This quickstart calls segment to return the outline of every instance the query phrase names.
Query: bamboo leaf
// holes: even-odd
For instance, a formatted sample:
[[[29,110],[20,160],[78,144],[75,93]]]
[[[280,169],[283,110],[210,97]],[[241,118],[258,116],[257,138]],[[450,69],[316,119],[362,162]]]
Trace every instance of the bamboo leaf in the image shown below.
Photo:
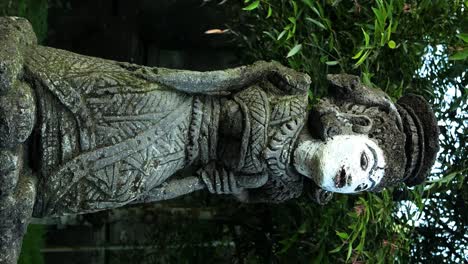
[[[340,238],[345,239],[345,240],[349,238],[349,235],[348,234],[344,232],[340,232],[336,231],[336,233]]]
[[[370,42],[370,37],[367,33],[363,28],[361,28],[364,35],[365,41],[365,46],[368,47]]]
[[[324,63],[328,64],[326,65],[332,66],[337,65],[340,63],[337,61],[328,61]]]
[[[362,48],[358,53],[353,56],[352,59],[358,59],[362,54],[364,50]]]
[[[449,57],[449,60],[464,60],[468,58],[468,48],[463,49],[465,50],[456,53]]]
[[[298,6],[296,2],[294,1],[291,2],[293,6],[294,15],[296,15],[297,17],[298,11]]]
[[[321,14],[316,7],[311,7],[314,12],[320,17],[322,17]]]
[[[390,21],[390,23],[387,29],[386,38],[387,36],[387,41],[390,41],[391,37],[392,29],[392,21]]]
[[[312,0],[302,0],[309,8],[313,8]]]
[[[311,22],[318,26],[319,27],[326,30],[327,29],[325,25],[318,21],[309,17],[307,17],[306,20]]]
[[[335,253],[339,252],[342,248],[343,245],[342,245],[328,252],[331,253]]]
[[[267,18],[271,17],[272,13],[272,9],[270,5],[268,8],[268,10],[267,17],[265,18]]]
[[[352,243],[350,245],[349,243],[347,256],[346,260],[348,261],[350,258],[353,250]]]
[[[258,0],[251,3],[251,4],[246,7],[243,8],[243,10],[250,11],[255,9],[258,8],[259,4],[260,4],[260,0]]]
[[[302,44],[296,44],[288,53],[286,57],[288,58],[293,56],[297,54],[302,48]]]
[[[363,63],[369,55],[370,53],[369,49],[368,51],[366,51],[362,57],[357,61],[359,62],[356,62],[355,67],[357,67]]]
[[[283,37],[287,32],[287,30],[284,30],[278,35],[277,40],[280,40],[282,37],[283,39]]]
[[[468,33],[460,33],[462,34],[458,34],[457,37],[464,41],[466,43],[468,43]]]
[[[264,31],[262,32],[273,40],[277,40],[276,39],[273,35],[273,34],[267,31]]]

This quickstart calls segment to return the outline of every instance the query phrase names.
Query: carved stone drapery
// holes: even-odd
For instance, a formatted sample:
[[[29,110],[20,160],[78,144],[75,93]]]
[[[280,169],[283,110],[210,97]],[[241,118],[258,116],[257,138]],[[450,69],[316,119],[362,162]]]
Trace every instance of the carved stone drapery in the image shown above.
[[[433,163],[437,152],[437,128],[433,113],[421,97],[405,97],[397,107],[385,94],[363,86],[357,77],[348,75],[329,76],[331,95],[323,99],[309,113],[307,91],[310,84],[310,77],[273,62],[261,62],[232,69],[208,72],[197,72],[148,67],[84,56],[38,45],[30,24],[25,19],[5,17],[0,20],[0,263],[14,263],[17,259],[22,237],[30,218],[56,215],[86,213],[123,206],[127,204],[160,201],[204,189],[216,194],[230,194],[245,202],[281,202],[302,195],[305,177],[296,170],[300,162],[293,156],[299,144],[313,137],[324,142],[336,135],[365,135],[382,148],[387,161],[384,178],[374,191],[398,182],[413,184],[421,182]],[[316,196],[320,203],[330,198],[328,194],[318,189]],[[189,169],[194,173],[191,177],[180,177],[177,172]]]

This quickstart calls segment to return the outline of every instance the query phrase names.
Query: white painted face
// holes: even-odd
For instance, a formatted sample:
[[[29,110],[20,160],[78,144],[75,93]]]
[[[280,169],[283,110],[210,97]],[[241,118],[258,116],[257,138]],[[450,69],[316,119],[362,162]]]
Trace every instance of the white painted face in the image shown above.
[[[374,142],[364,135],[340,135],[332,138],[325,142],[306,139],[298,147],[295,153],[295,166],[297,170],[305,176],[312,178],[318,186],[327,191],[341,193],[355,193],[371,189],[380,183],[384,175],[385,161],[383,151]]]
[[[379,184],[384,175],[385,162],[383,152],[374,142],[364,135],[340,135],[332,138],[321,144],[318,147],[313,158],[314,172],[312,176],[317,185],[323,189],[331,192],[344,193],[355,193],[371,189]]]

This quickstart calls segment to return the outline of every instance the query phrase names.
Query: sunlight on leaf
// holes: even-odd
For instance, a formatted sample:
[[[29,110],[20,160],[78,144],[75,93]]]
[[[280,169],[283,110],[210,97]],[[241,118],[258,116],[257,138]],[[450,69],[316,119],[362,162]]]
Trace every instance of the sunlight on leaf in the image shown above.
[[[254,2],[247,6],[248,7],[243,8],[243,10],[250,11],[254,10],[254,9],[258,8],[258,7],[260,3],[260,1],[258,0]]]
[[[340,63],[337,61],[328,61],[324,63],[328,64],[326,65],[332,66],[337,65]]]
[[[325,25],[318,21],[309,17],[308,17],[305,19],[313,23],[319,27],[323,29],[327,29]]]
[[[287,58],[291,57],[297,54],[302,48],[302,44],[296,44],[288,53],[286,57]]]

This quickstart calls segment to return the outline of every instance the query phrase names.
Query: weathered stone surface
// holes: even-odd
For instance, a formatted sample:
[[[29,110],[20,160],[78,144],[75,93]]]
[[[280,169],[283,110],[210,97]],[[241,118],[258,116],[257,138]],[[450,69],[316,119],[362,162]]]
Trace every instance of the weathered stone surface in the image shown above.
[[[215,194],[230,194],[245,202],[281,202],[301,195],[304,183],[316,185],[315,197],[318,203],[325,203],[332,196],[327,191],[346,192],[375,191],[401,181],[411,184],[421,181],[434,161],[437,145],[437,130],[421,123],[435,124],[434,116],[424,99],[401,100],[401,106],[396,107],[384,93],[364,87],[356,76],[344,75],[329,76],[331,96],[323,99],[309,113],[307,91],[311,81],[309,77],[274,62],[258,62],[252,65],[219,71],[199,72],[154,68],[84,56],[65,51],[36,45],[30,24],[21,19],[0,18],[0,65],[0,167],[0,263],[15,263],[28,220],[32,217],[86,213],[118,207],[128,204],[159,201],[205,189]],[[177,173],[189,169],[194,173],[188,177],[179,177]],[[329,149],[337,140],[344,143],[336,149]],[[350,152],[338,151],[342,147]]]

